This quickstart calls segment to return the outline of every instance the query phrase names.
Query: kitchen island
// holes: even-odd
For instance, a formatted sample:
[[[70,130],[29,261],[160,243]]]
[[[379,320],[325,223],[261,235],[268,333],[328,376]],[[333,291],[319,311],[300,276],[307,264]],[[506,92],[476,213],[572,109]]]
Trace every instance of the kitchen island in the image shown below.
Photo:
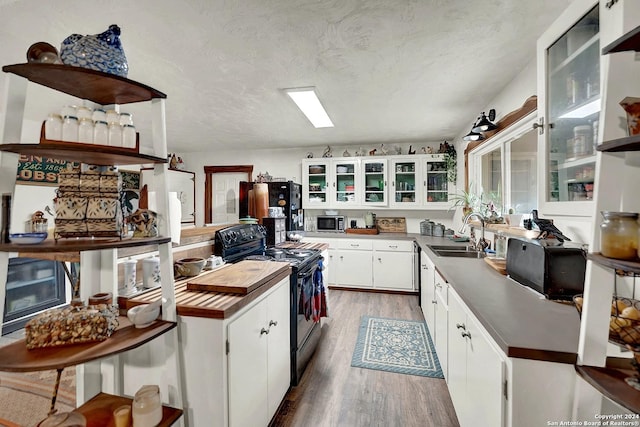
[[[230,292],[212,292],[189,289],[189,282],[203,282],[192,278],[176,281],[176,302],[180,335],[180,347],[184,370],[184,412],[187,425],[200,426],[267,425],[276,411],[289,387],[290,381],[290,354],[289,289],[291,268],[288,262],[241,261],[235,264],[228,264],[199,276],[217,279],[227,277],[232,265],[235,269],[256,270],[254,282],[246,283],[247,293],[230,288]],[[139,354],[127,361],[131,367],[129,374],[136,376],[145,376],[139,365],[153,366],[153,346],[149,346],[145,355]],[[151,290],[124,301],[127,308],[157,300],[162,296],[158,290]]]

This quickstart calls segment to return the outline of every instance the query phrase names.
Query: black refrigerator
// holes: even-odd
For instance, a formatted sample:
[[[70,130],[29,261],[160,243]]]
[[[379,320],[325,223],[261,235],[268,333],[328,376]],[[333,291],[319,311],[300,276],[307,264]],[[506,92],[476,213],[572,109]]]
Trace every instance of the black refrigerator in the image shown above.
[[[287,231],[291,231],[304,230],[304,221],[302,201],[302,185],[291,181],[281,181],[277,182],[268,182],[269,207],[282,207],[286,218],[285,223]],[[239,197],[239,217],[243,218],[248,216],[249,210],[248,192],[253,188],[254,182],[244,182],[240,182]]]

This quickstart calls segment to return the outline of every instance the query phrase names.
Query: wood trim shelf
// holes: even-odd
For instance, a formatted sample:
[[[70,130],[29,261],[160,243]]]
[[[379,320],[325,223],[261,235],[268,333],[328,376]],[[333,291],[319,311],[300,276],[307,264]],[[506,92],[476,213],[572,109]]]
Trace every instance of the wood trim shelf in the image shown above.
[[[134,165],[144,163],[167,163],[167,159],[146,154],[136,153],[130,149],[92,144],[60,141],[44,140],[38,144],[0,144],[0,151],[5,151],[23,155],[31,155],[98,165]]]
[[[90,100],[101,105],[124,104],[147,101],[157,98],[167,98],[166,94],[141,83],[116,75],[79,67],[55,64],[25,63],[3,66],[2,70],[25,78],[30,81],[79,98]]]
[[[136,328],[124,315],[118,318],[120,326],[109,338],[101,342],[78,344],[60,347],[51,347],[28,350],[24,339],[16,341],[0,348],[0,371],[21,372],[62,369],[113,355],[136,348],[176,327],[176,322],[157,320],[147,328]]]
[[[597,146],[597,151],[606,152],[623,152],[640,151],[640,135],[634,135],[627,137],[621,138],[604,142]]]
[[[125,405],[132,405],[133,400],[130,398],[113,395],[101,392],[85,403],[74,411],[83,414],[87,421],[86,427],[115,427],[113,416],[113,411],[119,407]],[[182,410],[163,405],[162,410],[162,421],[157,425],[160,427],[167,427],[173,425],[183,414]]]
[[[640,51],[640,26],[639,26],[625,34],[612,42],[606,46],[602,50],[602,55],[619,52],[628,51]]]
[[[635,371],[629,366],[629,369],[615,369],[608,367],[597,367],[576,365],[575,369],[580,376],[602,394],[613,401],[635,413],[640,413],[640,392],[631,387],[625,382],[625,378],[635,375]]]
[[[588,253],[587,258],[600,265],[611,268],[623,271],[629,273],[640,273],[640,260],[636,260],[628,261],[610,258],[604,256],[600,253]]]
[[[124,248],[167,243],[171,241],[171,237],[155,237],[151,238],[125,238],[121,239],[115,238],[98,238],[60,239],[57,241],[53,239],[49,239],[37,244],[26,244],[0,243],[0,252],[18,252],[22,253],[27,252],[31,254],[44,253],[76,252],[83,251]]]

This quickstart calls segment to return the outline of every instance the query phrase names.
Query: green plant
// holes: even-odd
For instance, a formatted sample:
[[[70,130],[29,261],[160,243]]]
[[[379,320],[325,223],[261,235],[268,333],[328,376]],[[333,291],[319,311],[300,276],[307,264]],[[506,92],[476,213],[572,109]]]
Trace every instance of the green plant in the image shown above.
[[[455,185],[457,181],[457,153],[452,143],[451,145],[447,145],[447,150],[444,154],[444,160],[446,165],[447,175],[447,180]]]
[[[449,201],[454,202],[450,209],[457,207],[462,207],[464,211],[466,209],[475,210],[479,205],[481,198],[475,192],[473,183],[470,183],[468,191],[464,189],[459,190],[458,192],[449,194]]]

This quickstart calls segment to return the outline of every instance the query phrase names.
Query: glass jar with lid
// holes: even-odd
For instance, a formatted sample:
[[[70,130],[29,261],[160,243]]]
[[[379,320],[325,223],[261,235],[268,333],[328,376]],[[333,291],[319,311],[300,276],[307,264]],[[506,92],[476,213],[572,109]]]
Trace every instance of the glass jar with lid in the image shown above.
[[[78,141],[83,143],[87,143],[89,144],[93,143],[93,139],[94,127],[93,120],[87,117],[80,119],[79,125],[78,136]]]
[[[100,145],[108,145],[108,125],[106,121],[95,121],[94,126],[93,143]]]
[[[49,114],[47,119],[45,123],[45,138],[49,140],[62,140],[62,117],[57,114]]]
[[[158,385],[144,385],[136,392],[133,401],[132,407],[133,425],[136,427],[153,427],[158,425],[162,420],[162,408],[159,389]]]
[[[74,142],[78,142],[79,130],[79,125],[78,120],[76,116],[66,116],[63,118],[62,129],[62,141]]]
[[[126,124],[122,126],[122,146],[125,148],[136,148],[136,131],[135,127],[131,124]]]
[[[108,145],[113,146],[122,147],[122,128],[119,122],[110,122],[108,129]]]
[[[625,260],[632,260],[636,258],[638,253],[638,242],[639,238],[638,213],[626,212],[601,211],[604,221],[601,225],[600,248],[602,255],[606,257]]]

